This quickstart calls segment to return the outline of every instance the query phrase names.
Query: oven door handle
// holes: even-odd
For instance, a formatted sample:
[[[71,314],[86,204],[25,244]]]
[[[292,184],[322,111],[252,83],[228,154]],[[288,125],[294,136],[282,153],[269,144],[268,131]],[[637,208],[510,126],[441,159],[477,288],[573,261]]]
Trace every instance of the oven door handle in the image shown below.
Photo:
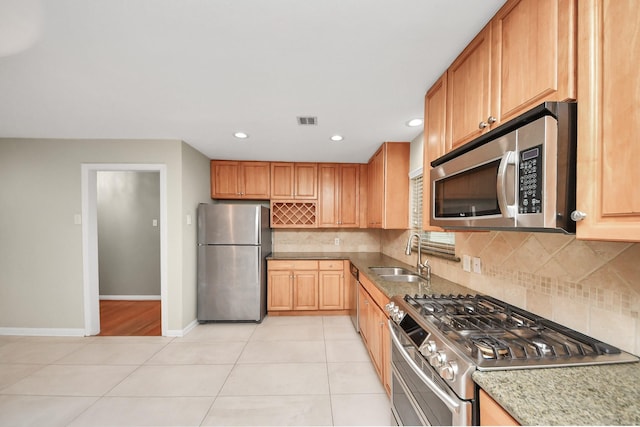
[[[432,379],[428,378],[414,360],[409,355],[395,333],[390,320],[389,322],[390,335],[394,344],[402,356],[412,369],[417,376],[441,399],[450,410],[458,414],[460,410],[460,405],[450,396],[439,387]]]
[[[496,187],[498,199],[498,204],[503,217],[508,218],[514,218],[517,212],[517,205],[508,205],[507,194],[507,166],[516,164],[516,153],[513,151],[506,151],[503,155],[498,168]]]

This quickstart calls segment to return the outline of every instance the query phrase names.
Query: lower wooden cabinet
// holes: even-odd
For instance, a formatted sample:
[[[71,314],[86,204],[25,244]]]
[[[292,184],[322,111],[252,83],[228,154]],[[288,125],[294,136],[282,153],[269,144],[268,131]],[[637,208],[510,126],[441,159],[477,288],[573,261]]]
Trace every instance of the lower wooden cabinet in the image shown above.
[[[267,311],[271,312],[286,311],[312,311],[345,310],[345,265],[348,269],[348,261],[340,260],[269,260],[268,265],[267,300]]]
[[[361,284],[359,290],[359,320],[360,332],[377,373],[386,390],[387,394],[390,394],[391,387],[390,382],[390,364],[391,342],[387,322],[388,318],[383,308],[390,301],[387,297],[365,277],[361,274],[360,278]]]
[[[318,261],[268,261],[267,304],[267,311],[298,310],[318,310]]]
[[[341,260],[333,260],[329,261],[319,261],[319,310],[341,310],[345,308],[345,262]]]
[[[480,411],[480,426],[519,426],[520,424],[512,417],[493,399],[487,394],[484,390],[480,389],[479,399]]]

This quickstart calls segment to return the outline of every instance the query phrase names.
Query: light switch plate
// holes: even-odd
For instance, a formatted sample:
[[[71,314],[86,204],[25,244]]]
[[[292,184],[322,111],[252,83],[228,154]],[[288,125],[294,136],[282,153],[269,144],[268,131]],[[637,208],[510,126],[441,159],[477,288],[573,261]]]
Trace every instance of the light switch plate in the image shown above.
[[[470,272],[471,270],[471,263],[470,256],[468,255],[463,255],[463,270],[467,272]]]

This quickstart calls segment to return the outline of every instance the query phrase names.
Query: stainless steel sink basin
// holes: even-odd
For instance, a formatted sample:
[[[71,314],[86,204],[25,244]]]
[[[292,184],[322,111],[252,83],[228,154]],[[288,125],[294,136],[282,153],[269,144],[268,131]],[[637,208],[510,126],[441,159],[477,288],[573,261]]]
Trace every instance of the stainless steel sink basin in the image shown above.
[[[377,274],[381,276],[392,276],[405,275],[403,276],[410,275],[416,275],[411,271],[401,267],[369,267],[370,271]]]
[[[426,281],[426,279],[418,275],[412,274],[397,274],[393,275],[378,275],[384,280],[396,282],[406,282],[411,283],[423,281]]]

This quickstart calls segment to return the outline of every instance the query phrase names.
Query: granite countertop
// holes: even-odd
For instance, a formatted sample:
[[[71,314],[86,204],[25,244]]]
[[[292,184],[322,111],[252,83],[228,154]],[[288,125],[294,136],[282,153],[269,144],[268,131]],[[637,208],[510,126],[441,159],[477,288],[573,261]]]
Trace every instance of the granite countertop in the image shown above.
[[[640,425],[640,363],[623,364],[576,367],[497,371],[476,371],[473,375],[474,381],[479,385],[522,425]]]
[[[473,375],[474,381],[481,387],[522,425],[640,425],[640,363],[558,368],[522,369],[498,371],[476,371]],[[288,252],[271,254],[267,259],[348,259],[382,291],[388,296],[422,293],[431,294],[473,294],[477,292],[433,274],[430,285],[383,281],[377,274],[368,273],[368,267],[379,266],[396,266],[415,271],[415,267],[380,253],[339,252],[335,253]]]

